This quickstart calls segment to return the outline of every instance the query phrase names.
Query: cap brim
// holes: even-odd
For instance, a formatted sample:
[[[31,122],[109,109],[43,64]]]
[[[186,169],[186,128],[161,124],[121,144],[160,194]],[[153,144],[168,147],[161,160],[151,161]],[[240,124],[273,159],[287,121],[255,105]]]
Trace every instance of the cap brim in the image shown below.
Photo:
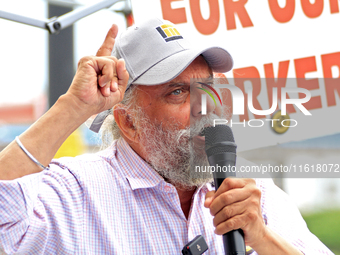
[[[166,58],[156,64],[139,76],[136,80],[132,81],[132,83],[142,85],[157,85],[165,83],[170,81],[175,78],[187,68],[198,56],[202,54],[205,59],[214,72],[222,73],[227,72],[231,70],[233,66],[233,60],[231,56],[225,49],[218,47],[209,47],[211,48],[199,49],[194,49],[196,48],[181,51]]]

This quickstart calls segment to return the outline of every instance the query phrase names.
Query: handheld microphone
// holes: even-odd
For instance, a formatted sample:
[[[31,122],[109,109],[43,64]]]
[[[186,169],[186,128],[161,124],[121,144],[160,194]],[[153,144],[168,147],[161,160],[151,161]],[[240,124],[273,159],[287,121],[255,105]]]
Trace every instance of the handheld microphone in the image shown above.
[[[208,127],[204,129],[205,141],[205,149],[208,159],[210,166],[215,166],[214,176],[215,188],[217,190],[224,180],[224,179],[232,176],[236,176],[236,146],[232,131],[230,127],[225,125],[217,125],[214,127]],[[225,252],[226,255],[246,255],[246,249],[244,239],[244,235],[242,229],[233,230],[223,235],[223,240]]]

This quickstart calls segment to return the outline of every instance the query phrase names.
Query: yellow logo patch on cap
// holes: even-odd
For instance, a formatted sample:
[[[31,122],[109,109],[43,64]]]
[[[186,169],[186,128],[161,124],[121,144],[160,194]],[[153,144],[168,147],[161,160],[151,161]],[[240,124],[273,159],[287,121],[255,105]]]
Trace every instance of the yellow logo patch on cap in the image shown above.
[[[173,25],[169,24],[165,24],[156,28],[156,29],[165,40],[167,42],[180,39],[184,39],[183,38],[178,31]]]

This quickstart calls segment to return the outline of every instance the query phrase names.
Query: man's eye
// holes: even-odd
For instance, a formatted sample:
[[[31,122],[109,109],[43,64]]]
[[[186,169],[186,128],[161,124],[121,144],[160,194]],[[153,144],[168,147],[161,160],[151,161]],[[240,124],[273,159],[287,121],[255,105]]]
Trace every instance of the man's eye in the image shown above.
[[[181,89],[177,89],[173,91],[170,93],[173,95],[178,95],[182,93],[182,90]]]

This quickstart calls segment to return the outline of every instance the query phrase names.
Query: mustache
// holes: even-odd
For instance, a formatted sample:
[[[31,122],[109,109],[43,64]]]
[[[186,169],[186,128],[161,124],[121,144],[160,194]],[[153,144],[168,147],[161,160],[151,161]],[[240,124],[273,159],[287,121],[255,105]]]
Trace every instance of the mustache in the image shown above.
[[[216,119],[220,119],[221,117],[215,114],[211,113],[210,114],[202,116],[201,119],[195,121],[191,121],[189,129],[190,133],[190,139],[191,139],[195,136],[204,136],[204,130],[206,127],[213,126],[214,124],[214,120]]]

